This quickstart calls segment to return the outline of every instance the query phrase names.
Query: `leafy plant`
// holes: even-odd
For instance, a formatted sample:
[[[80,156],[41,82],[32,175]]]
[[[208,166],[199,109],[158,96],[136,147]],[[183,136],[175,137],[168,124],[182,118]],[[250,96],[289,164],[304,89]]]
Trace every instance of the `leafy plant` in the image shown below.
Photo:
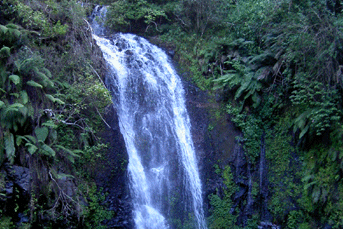
[[[294,90],[290,97],[292,104],[298,107],[299,111],[297,116],[294,121],[294,133],[298,128],[300,131],[299,138],[303,138],[306,133],[317,135],[322,135],[325,131],[330,129],[333,124],[341,119],[341,115],[338,106],[338,102],[340,97],[336,90],[328,85],[326,87],[320,82],[311,80],[305,75],[297,75],[294,84]]]
[[[158,21],[162,19],[166,19],[167,17],[163,10],[156,5],[150,4],[145,0],[134,0],[126,1],[120,0],[111,4],[108,11],[107,16],[106,25],[112,29],[116,30],[129,31],[137,31],[142,32],[142,27],[145,27],[146,32],[152,24],[158,32]]]
[[[223,181],[226,187],[224,189],[224,195],[225,196],[221,197],[217,194],[212,194],[209,196],[211,207],[211,215],[209,218],[209,228],[237,228],[236,223],[236,218],[238,217],[232,214],[232,209],[233,205],[231,199],[236,190],[236,187],[234,183],[233,178],[230,167],[226,166],[222,173]]]

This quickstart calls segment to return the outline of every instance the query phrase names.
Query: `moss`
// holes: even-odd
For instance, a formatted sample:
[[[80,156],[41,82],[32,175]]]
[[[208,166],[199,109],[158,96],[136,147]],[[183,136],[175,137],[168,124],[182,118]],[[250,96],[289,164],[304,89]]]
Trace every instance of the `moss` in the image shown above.
[[[210,194],[209,198],[210,200],[211,208],[210,210],[211,214],[208,219],[209,223],[209,228],[217,229],[221,228],[238,228],[236,225],[237,215],[232,214],[231,212],[233,205],[232,198],[234,193],[236,192],[237,188],[233,180],[233,175],[229,166],[226,166],[222,172],[222,176],[225,187],[223,191],[224,195],[222,197],[219,193],[221,192],[218,189],[216,194]]]

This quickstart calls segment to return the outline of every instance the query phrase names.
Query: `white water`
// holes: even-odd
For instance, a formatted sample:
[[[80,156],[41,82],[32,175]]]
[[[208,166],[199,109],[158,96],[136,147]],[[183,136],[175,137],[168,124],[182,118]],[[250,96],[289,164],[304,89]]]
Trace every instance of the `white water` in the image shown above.
[[[194,227],[201,229],[206,228],[203,210],[202,188],[197,165],[197,161],[190,131],[190,123],[184,100],[184,92],[180,78],[174,70],[165,53],[157,47],[149,43],[145,39],[129,34],[118,34],[109,39],[93,35],[111,69],[113,78],[109,80],[111,84],[108,88],[116,88],[116,102],[121,131],[124,137],[129,157],[128,169],[130,178],[130,186],[134,211],[134,219],[137,229],[154,229],[173,228],[174,226],[170,220],[179,217],[184,222],[190,213],[193,217]],[[182,209],[177,208],[182,205]]]

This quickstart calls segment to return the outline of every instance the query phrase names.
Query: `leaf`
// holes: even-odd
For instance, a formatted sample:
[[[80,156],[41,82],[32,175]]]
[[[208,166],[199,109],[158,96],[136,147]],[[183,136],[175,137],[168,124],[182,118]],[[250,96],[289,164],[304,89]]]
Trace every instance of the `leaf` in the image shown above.
[[[13,35],[14,34],[16,38],[19,38],[21,34],[21,33],[18,29],[14,29],[13,31]]]
[[[261,101],[260,95],[259,97],[256,93],[254,94],[253,94],[252,98],[253,102],[254,102],[252,106],[256,109],[256,108],[260,105]]]
[[[5,103],[4,102],[0,100],[0,109],[5,106]]]
[[[28,150],[31,155],[35,153],[38,149],[39,148],[35,145],[30,143],[26,143],[25,145],[28,149]]]
[[[310,125],[309,123],[301,132],[299,136],[299,140],[300,139],[308,132]]]
[[[341,161],[343,157],[343,152],[342,150],[339,154],[339,156],[338,156]]]
[[[56,153],[51,147],[45,144],[43,144],[42,147],[42,153],[48,156],[50,156],[55,157]]]
[[[48,98],[53,102],[57,102],[57,103],[62,105],[65,104],[63,101],[57,98],[56,98],[49,94],[46,94],[47,99]]]
[[[57,179],[70,178],[75,178],[75,177],[69,174],[62,173],[58,173],[60,174],[57,174]]]
[[[74,153],[77,153],[84,154],[85,152],[81,150],[73,150]]]
[[[10,23],[6,25],[7,28],[12,29],[17,29],[18,27],[16,24]]]
[[[23,125],[26,120],[26,117],[28,113],[28,108],[24,106],[25,107],[19,108],[20,113],[24,116],[19,120],[18,121]]]
[[[5,145],[6,155],[12,165],[14,162],[15,152],[14,139],[13,134],[9,132],[7,132],[4,137]]]
[[[316,203],[317,203],[320,197],[321,193],[319,188],[315,189],[314,189],[312,193],[312,198],[315,204]]]
[[[20,146],[23,139],[25,140],[26,139],[22,136],[18,135],[16,137],[16,145],[19,146]]]
[[[49,131],[47,127],[41,127],[37,128],[34,130],[37,138],[39,140],[37,141],[41,141],[44,142],[46,139],[48,135]]]
[[[39,78],[45,87],[49,87],[48,86],[52,88],[54,85],[54,83],[43,73],[39,71],[36,72],[38,78]]]
[[[9,29],[5,26],[4,25],[0,25],[0,32],[4,34],[6,34]]]
[[[29,98],[27,93],[24,89],[23,91],[20,91],[20,96],[23,104],[27,104],[29,100]]]
[[[10,75],[9,78],[15,85],[18,85],[20,82],[20,77],[17,75]]]
[[[75,161],[74,158],[77,157],[81,157],[76,153],[83,153],[83,151],[79,150],[71,150],[64,147],[60,145],[56,145],[54,146],[66,152],[67,153],[69,153],[66,156],[67,159],[72,163],[76,162]]]
[[[50,129],[50,138],[52,142],[55,142],[57,139],[57,131],[54,129]]]
[[[248,87],[249,86],[251,82],[249,81],[247,81],[243,83],[236,92],[235,96],[235,100],[237,100]]]
[[[54,129],[58,127],[54,122],[55,121],[49,120],[46,122],[42,123],[42,127],[43,126],[49,127]]]
[[[64,151],[74,157],[81,157],[77,154],[75,154],[79,151],[76,152],[72,150],[68,149],[63,146],[59,145],[56,145],[54,146]]]
[[[37,68],[33,66],[36,66],[37,59],[32,57],[33,58],[28,58],[22,61],[19,61],[15,62],[15,63],[17,67],[19,72],[26,74],[28,74],[31,70]]]
[[[27,142],[31,141],[33,143],[37,143],[37,142],[35,137],[31,135],[26,135],[23,137],[27,138],[24,140],[27,140]]]
[[[51,79],[52,77],[51,72],[47,69],[43,67],[41,70],[42,72],[43,70],[43,74],[44,72],[46,76]]]
[[[19,94],[17,93],[10,93],[10,95],[15,97],[18,98],[19,98]]]
[[[9,57],[10,55],[10,48],[6,46],[5,46],[1,48],[0,51],[0,57]]]
[[[18,112],[19,110],[19,108],[23,108],[24,106],[24,105],[19,103],[15,103],[7,107],[6,108],[4,113],[6,116],[8,112]]]
[[[75,161],[74,157],[68,154],[67,156],[66,154],[66,157],[70,162],[74,164],[75,162]]]
[[[34,81],[31,80],[27,82],[27,85],[34,87],[38,87],[42,89],[44,87],[42,85]]]

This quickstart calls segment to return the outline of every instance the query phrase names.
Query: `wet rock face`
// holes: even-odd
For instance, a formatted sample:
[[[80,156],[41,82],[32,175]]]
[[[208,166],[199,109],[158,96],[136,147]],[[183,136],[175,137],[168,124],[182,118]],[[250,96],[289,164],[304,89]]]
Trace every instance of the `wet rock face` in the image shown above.
[[[30,183],[31,179],[30,172],[29,168],[27,168],[19,166],[12,166],[11,172],[10,173],[14,183],[18,186],[25,196],[27,195],[27,196],[29,195]]]
[[[103,223],[109,228],[134,228],[134,224],[132,214],[132,208],[128,182],[127,166],[128,158],[123,137],[120,131],[118,117],[113,107],[109,107],[105,117],[106,121],[112,128],[107,130],[102,134],[105,141],[109,143],[109,146],[105,160],[107,162],[103,164],[97,176],[97,184],[102,190],[102,194],[105,195],[105,200],[102,204],[109,210],[114,212],[114,217],[111,219]]]
[[[23,222],[27,220],[27,217],[22,213],[25,208],[29,202],[30,198],[30,185],[31,179],[30,170],[24,167],[6,164],[0,169],[0,207],[7,215],[11,215],[13,219],[17,222]]]
[[[208,211],[210,206],[208,196],[213,193],[217,192],[221,193],[224,186],[221,176],[215,172],[215,166],[222,168],[231,163],[231,162],[235,156],[235,137],[240,134],[228,120],[226,117],[216,117],[215,112],[220,109],[218,103],[210,98],[206,92],[202,91],[192,83],[186,80],[187,76],[183,76],[183,84],[186,94],[186,103],[192,126],[192,137],[197,154],[203,189],[203,198],[205,202],[204,208],[206,216],[210,216]],[[247,162],[239,162],[244,165]]]
[[[241,132],[235,128],[229,117],[222,114],[219,117],[214,113],[219,110],[219,105],[215,100],[210,98],[205,92],[199,89],[184,76],[183,84],[185,89],[187,109],[189,114],[192,125],[192,135],[197,154],[201,177],[203,184],[203,197],[205,201],[205,215],[210,216],[209,210],[210,206],[208,196],[213,193],[217,193],[222,198],[225,187],[221,175],[215,173],[215,166],[222,169],[229,164],[237,190],[232,197],[233,205],[230,213],[237,215],[237,225],[246,226],[248,221],[254,213],[259,212],[261,217],[261,228],[277,228],[277,225],[268,224],[272,219],[267,207],[269,195],[268,186],[268,179],[267,175],[268,169],[266,165],[264,140],[261,138],[261,150],[258,165],[253,167],[248,161],[243,148],[243,144],[236,139],[237,136],[242,136]],[[253,188],[253,183],[258,183],[260,191],[257,198],[252,196]],[[237,213],[235,209],[239,209]]]

